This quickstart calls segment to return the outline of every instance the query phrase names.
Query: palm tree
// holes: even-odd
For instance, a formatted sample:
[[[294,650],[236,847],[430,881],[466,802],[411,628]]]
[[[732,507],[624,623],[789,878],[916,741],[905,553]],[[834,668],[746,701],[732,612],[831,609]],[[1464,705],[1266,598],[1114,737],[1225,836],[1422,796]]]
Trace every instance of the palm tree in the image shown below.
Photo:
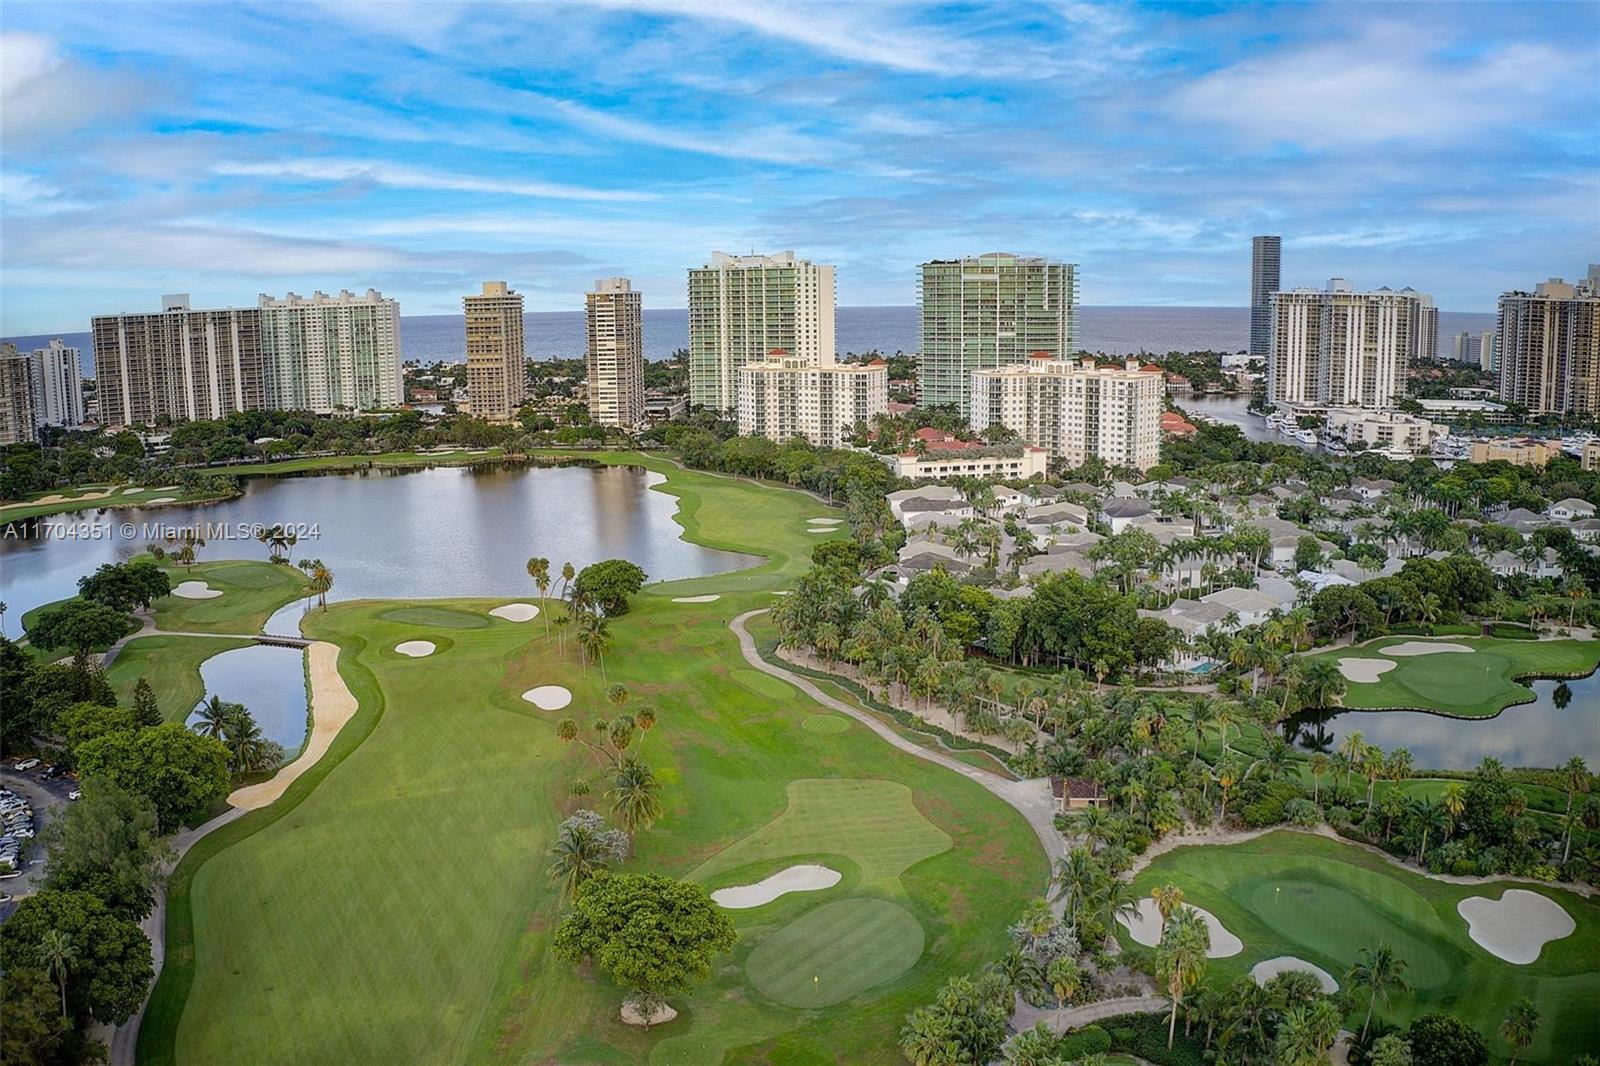
[[[584,611],[579,615],[577,641],[584,654],[586,663],[589,659],[597,659],[601,667],[603,683],[605,679],[604,652],[610,644],[612,639],[607,620],[601,613]]]
[[[564,562],[561,571],[561,577],[563,584],[561,592],[558,594],[561,598],[565,598],[567,589],[575,578],[576,572],[574,565],[570,562]]]
[[[1531,1045],[1539,1027],[1540,1015],[1530,999],[1524,998],[1512,1006],[1499,1030],[1513,1050],[1509,1066],[1514,1066],[1518,1058]]]
[[[39,949],[48,974],[56,980],[60,992],[62,1018],[67,1016],[65,993],[69,967],[77,962],[76,952],[69,934],[53,928],[46,931],[41,938]]]
[[[4,635],[4,617],[7,611],[7,605],[4,601],[0,601],[0,635]]]
[[[1077,997],[1083,987],[1083,974],[1077,962],[1070,956],[1063,955],[1056,958],[1049,965],[1045,974],[1045,978],[1057,1002],[1056,1022],[1059,1030],[1061,1013],[1066,1003]]]
[[[1320,778],[1328,772],[1330,761],[1328,755],[1322,752],[1317,752],[1312,754],[1308,762],[1308,767],[1314,781],[1314,802],[1320,809]]]
[[[226,728],[234,706],[238,706],[221,700],[220,695],[214,694],[196,712],[198,717],[191,727],[202,735],[220,739]]]
[[[1351,770],[1360,763],[1360,759],[1367,746],[1364,739],[1364,733],[1360,730],[1354,730],[1342,740],[1339,751],[1346,758],[1344,787],[1348,788]]]
[[[1464,811],[1465,805],[1465,788],[1458,782],[1450,782],[1445,786],[1440,795],[1439,802],[1441,808],[1447,816],[1446,839],[1452,834]]]
[[[1037,962],[1019,949],[1014,948],[1007,955],[988,964],[987,970],[1002,977],[1012,991],[1026,999],[1032,994],[1037,994],[1044,984],[1044,977]]]
[[[1168,1050],[1173,1048],[1176,1020],[1185,993],[1198,984],[1204,971],[1210,940],[1209,929],[1196,911],[1182,909],[1167,923],[1157,950],[1157,968],[1166,983],[1166,989],[1172,1002],[1169,1024]]]
[[[1279,1066],[1320,1066],[1327,1061],[1328,1053],[1338,1037],[1340,1013],[1327,998],[1321,998],[1309,1004],[1295,1004],[1286,1011],[1280,1023],[1273,1050],[1273,1062]]]
[[[1391,993],[1410,991],[1403,977],[1407,964],[1387,945],[1380,945],[1377,949],[1362,948],[1357,961],[1350,970],[1346,980],[1347,986],[1367,988],[1369,1000],[1360,1036],[1364,1041],[1377,1002],[1381,997],[1387,1005]]]
[[[235,774],[247,774],[270,768],[279,762],[283,755],[282,747],[264,736],[254,718],[242,704],[229,704],[230,712],[224,724],[221,740],[228,750],[230,767]]]
[[[1079,846],[1071,849],[1065,858],[1059,860],[1054,880],[1059,887],[1055,899],[1066,899],[1066,915],[1069,922],[1073,922],[1100,880],[1101,871],[1087,848]]]
[[[526,565],[528,574],[534,581],[539,590],[541,614],[545,615],[546,636],[550,634],[550,621],[547,609],[547,597],[551,583],[549,559],[541,557],[533,557],[528,560]]]
[[[1183,892],[1178,886],[1168,883],[1152,890],[1151,898],[1155,901],[1164,926],[1183,903]]]
[[[613,812],[624,829],[632,834],[643,828],[649,828],[661,817],[662,808],[659,796],[660,786],[650,766],[635,758],[629,757],[624,759],[617,771],[613,787],[606,792],[613,802]]]
[[[555,843],[549,851],[553,858],[548,870],[551,879],[560,883],[563,898],[571,898],[585,881],[608,866],[610,862],[611,852],[588,826],[576,820],[563,824]]]

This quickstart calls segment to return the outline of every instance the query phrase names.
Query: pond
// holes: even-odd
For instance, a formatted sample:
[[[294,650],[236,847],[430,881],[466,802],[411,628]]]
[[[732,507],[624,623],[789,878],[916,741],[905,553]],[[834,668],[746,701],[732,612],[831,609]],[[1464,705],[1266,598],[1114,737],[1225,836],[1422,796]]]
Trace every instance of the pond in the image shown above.
[[[214,694],[226,701],[243,704],[251,713],[264,735],[282,746],[287,759],[292,759],[303,744],[307,730],[307,702],[303,668],[304,652],[298,648],[263,645],[255,645],[220,653],[202,663],[201,672],[207,700]],[[193,725],[195,715],[188,720]]]
[[[1389,750],[1399,747],[1409,748],[1417,768],[1459,770],[1473,769],[1484,757],[1494,757],[1508,767],[1555,767],[1575,755],[1583,756],[1592,768],[1600,764],[1600,673],[1576,680],[1536,680],[1528,683],[1536,695],[1535,702],[1509,707],[1491,719],[1459,719],[1414,711],[1366,711],[1344,710],[1296,716],[1284,725],[1289,738],[1304,750],[1336,751],[1349,732],[1360,730],[1368,742]]]

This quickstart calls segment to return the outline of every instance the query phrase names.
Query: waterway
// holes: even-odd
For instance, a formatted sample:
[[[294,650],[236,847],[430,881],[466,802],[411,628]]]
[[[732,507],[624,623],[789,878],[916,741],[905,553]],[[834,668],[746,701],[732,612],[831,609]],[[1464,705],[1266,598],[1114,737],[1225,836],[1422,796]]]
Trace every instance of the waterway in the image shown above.
[[[282,646],[255,645],[220,653],[203,662],[201,668],[207,702],[212,694],[225,701],[243,704],[251,713],[264,735],[282,746],[287,759],[292,759],[304,741],[308,724],[308,706],[303,670],[303,650]],[[191,714],[190,725],[197,717]]]
[[[1349,733],[1359,730],[1367,741],[1388,751],[1401,746],[1410,750],[1415,767],[1431,769],[1470,770],[1486,757],[1494,757],[1508,767],[1555,767],[1575,755],[1582,755],[1592,767],[1600,763],[1600,673],[1576,681],[1536,680],[1528,684],[1535,694],[1535,702],[1508,707],[1494,718],[1460,719],[1414,711],[1368,711],[1346,710],[1298,716],[1285,725],[1292,740],[1304,750],[1336,751]]]
[[[1237,426],[1248,440],[1289,445],[1315,451],[1321,451],[1320,445],[1311,445],[1282,433],[1268,426],[1264,418],[1248,410],[1249,395],[1204,394],[1190,397],[1175,397],[1176,404],[1183,411],[1191,415],[1204,416],[1226,424]]]

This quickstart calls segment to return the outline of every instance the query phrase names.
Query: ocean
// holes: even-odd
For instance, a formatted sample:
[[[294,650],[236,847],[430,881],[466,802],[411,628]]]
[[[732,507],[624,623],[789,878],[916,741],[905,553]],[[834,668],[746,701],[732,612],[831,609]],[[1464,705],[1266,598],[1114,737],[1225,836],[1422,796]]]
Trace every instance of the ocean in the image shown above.
[[[1113,355],[1208,350],[1237,352],[1248,346],[1249,311],[1248,307],[1187,307],[1085,306],[1078,308],[1079,347]],[[876,351],[887,354],[918,349],[918,308],[909,306],[856,306],[837,308],[836,341],[840,354]],[[402,357],[422,363],[463,359],[464,325],[460,315],[402,316]],[[524,317],[528,356],[538,359],[582,357],[584,346],[584,312],[531,312]],[[676,349],[687,347],[687,312],[681,309],[647,309],[644,313],[644,340],[648,360],[668,359]],[[1478,333],[1495,327],[1494,313],[1440,312],[1439,353],[1449,356],[1452,337],[1458,332]],[[25,351],[40,347],[57,337],[83,351],[84,374],[93,375],[93,355],[88,332],[5,338]]]

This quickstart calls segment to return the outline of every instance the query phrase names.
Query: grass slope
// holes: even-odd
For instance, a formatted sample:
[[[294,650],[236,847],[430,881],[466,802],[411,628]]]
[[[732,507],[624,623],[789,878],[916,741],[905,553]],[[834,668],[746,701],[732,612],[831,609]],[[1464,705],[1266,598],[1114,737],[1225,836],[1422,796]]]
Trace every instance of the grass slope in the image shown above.
[[[1209,980],[1228,981],[1264,959],[1290,954],[1321,966],[1342,982],[1361,948],[1389,944],[1406,962],[1411,995],[1396,996],[1387,1014],[1400,1023],[1428,1010],[1445,1010],[1480,1028],[1492,1049],[1505,1046],[1495,1030],[1513,1002],[1524,995],[1533,999],[1544,1021],[1527,1062],[1563,1062],[1600,1044],[1600,1019],[1592,1008],[1600,999],[1600,975],[1593,963],[1600,951],[1600,903],[1551,888],[1516,884],[1548,896],[1571,914],[1579,926],[1571,937],[1546,944],[1537,962],[1523,967],[1504,962],[1475,945],[1455,907],[1460,900],[1477,894],[1497,900],[1510,883],[1454,885],[1422,877],[1352,845],[1302,833],[1281,831],[1228,847],[1182,847],[1159,857],[1134,880],[1141,895],[1169,881],[1182,888],[1187,901],[1210,911],[1246,944],[1241,955],[1209,962]]]
[[[232,638],[165,636],[158,635],[137,638],[124,645],[105,677],[115,690],[120,703],[131,705],[135,686],[141,676],[150,682],[164,719],[169,722],[184,722],[205,695],[200,666],[206,659],[225,651],[250,646],[250,641]]]
[[[1396,663],[1395,668],[1381,675],[1375,682],[1350,682],[1341,706],[1357,709],[1422,708],[1465,717],[1490,717],[1506,707],[1533,699],[1532,691],[1514,679],[1526,676],[1583,676],[1593,671],[1600,660],[1600,642],[1565,639],[1529,640],[1453,636],[1450,641],[1474,648],[1473,653],[1445,652],[1415,656],[1383,656],[1383,649],[1417,639],[1412,637],[1386,637],[1352,648],[1337,649],[1314,656],[1335,662],[1346,657],[1385,657]]]
[[[211,589],[223,591],[223,596],[206,599],[191,599],[175,596],[166,597],[154,604],[155,627],[168,631],[230,634],[247,634],[259,632],[269,617],[281,607],[308,594],[308,578],[296,567],[256,560],[216,560],[196,564],[192,567],[167,566],[173,588],[186,581],[204,581]]]
[[[168,913],[169,958],[140,1034],[141,1062],[546,1062],[899,1061],[893,1038],[905,1014],[953,971],[974,967],[1003,948],[1007,923],[1046,880],[1046,862],[1024,819],[969,781],[891,749],[862,729],[826,736],[800,727],[818,708],[795,691],[750,685],[727,618],[758,605],[803,569],[816,538],[803,530],[820,505],[798,493],[682,471],[654,458],[631,457],[670,477],[661,488],[681,497],[680,523],[698,543],[769,556],[751,571],[649,587],[631,614],[615,621],[605,677],[558,649],[539,621],[443,629],[393,619],[394,603],[350,603],[306,617],[308,634],[341,644],[341,668],[362,706],[329,755],[279,802],[203,840],[176,871]],[[858,860],[830,855],[846,879],[825,893],[797,893],[738,917],[741,943],[704,988],[678,1001],[680,1020],[645,1034],[617,1021],[618,990],[555,959],[547,949],[561,907],[544,875],[547,849],[575,778],[604,787],[592,758],[554,737],[557,718],[606,715],[605,681],[621,681],[660,718],[642,746],[664,783],[665,818],[641,838],[631,868],[686,876],[776,822],[793,806],[792,783],[829,780],[893,786],[897,829],[870,831]],[[828,901],[881,899],[892,889],[927,941],[911,967],[834,1006],[797,1010],[763,995],[745,972],[752,954],[773,934]],[[544,682],[565,685],[575,693],[570,710],[545,714],[520,699],[521,691]],[[444,650],[415,661],[389,651],[402,639],[436,639]],[[798,826],[793,838],[774,850],[851,844]],[[498,599],[434,604],[445,611],[484,614]],[[717,592],[724,598],[711,604],[674,604],[669,596]],[[901,852],[894,832],[910,832],[922,842],[911,851]],[[767,861],[752,850],[743,867]]]

